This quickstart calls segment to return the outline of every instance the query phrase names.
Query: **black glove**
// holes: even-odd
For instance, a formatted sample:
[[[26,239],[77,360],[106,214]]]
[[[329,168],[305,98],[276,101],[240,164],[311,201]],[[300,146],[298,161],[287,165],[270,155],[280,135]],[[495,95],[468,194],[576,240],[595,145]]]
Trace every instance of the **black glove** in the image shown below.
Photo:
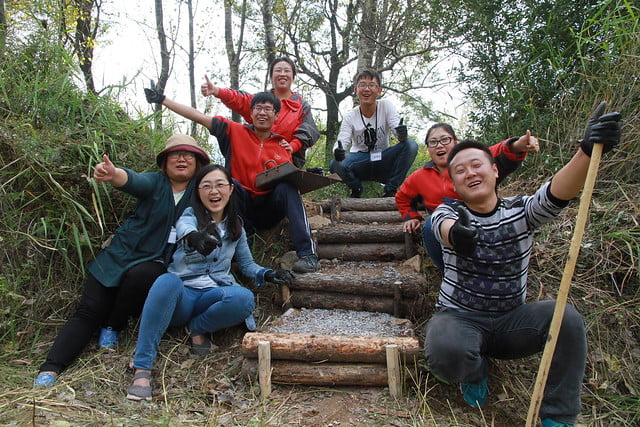
[[[396,134],[398,141],[403,142],[407,140],[408,136],[408,131],[406,125],[403,124],[403,118],[401,118],[399,124],[395,129]]]
[[[270,270],[265,273],[264,277],[266,281],[279,285],[289,286],[292,284],[294,276],[289,270],[279,269],[275,270]]]
[[[603,144],[602,152],[606,153],[614,149],[620,141],[620,126],[619,122],[621,117],[620,113],[612,113],[601,115],[607,107],[606,101],[602,101],[596,108],[591,115],[584,130],[584,135],[580,143],[580,147],[589,158],[593,149],[593,144]]]
[[[186,238],[188,244],[198,252],[204,256],[208,256],[216,247],[221,246],[221,238],[217,230],[215,222],[211,221],[204,230],[194,231],[188,234]]]
[[[162,104],[165,98],[165,96],[162,91],[158,90],[156,87],[155,83],[152,79],[150,82],[150,88],[144,88],[146,99],[148,103],[153,103]]]
[[[455,251],[465,256],[471,256],[475,250],[477,243],[477,229],[475,226],[471,225],[469,213],[464,206],[458,206],[456,210],[459,216],[458,220],[453,225],[449,230],[448,239]]]
[[[338,146],[339,147],[334,150],[334,159],[337,161],[342,161],[346,158],[346,153],[341,142],[339,140],[338,142]]]

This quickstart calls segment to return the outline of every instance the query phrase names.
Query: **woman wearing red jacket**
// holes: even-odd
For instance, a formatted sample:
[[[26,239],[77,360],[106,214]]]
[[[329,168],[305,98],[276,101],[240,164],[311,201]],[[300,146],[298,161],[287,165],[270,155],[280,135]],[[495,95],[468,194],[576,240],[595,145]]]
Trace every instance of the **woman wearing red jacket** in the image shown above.
[[[293,151],[293,163],[300,168],[305,164],[305,150],[314,145],[320,135],[312,116],[310,106],[298,93],[294,93],[291,89],[296,73],[296,69],[292,60],[286,57],[281,57],[274,60],[269,66],[269,74],[273,87],[270,91],[280,100],[281,109],[271,131],[284,137]],[[247,123],[252,124],[250,103],[254,95],[241,91],[216,87],[205,74],[206,82],[201,85],[201,94],[206,97],[212,95],[220,99],[227,107],[241,115]]]
[[[424,167],[412,173],[401,185],[395,197],[397,207],[404,221],[403,228],[404,232],[416,233],[420,230],[423,217],[419,211],[419,207],[423,202],[425,210],[430,214],[445,198],[460,199],[454,188],[447,170],[447,160],[449,153],[458,141],[454,131],[450,125],[443,123],[436,123],[428,130],[425,140],[429,154],[432,160],[426,163]],[[539,151],[538,140],[528,132],[519,138],[509,138],[489,148],[495,159],[499,173],[498,183],[517,168],[525,158],[528,151]],[[443,270],[442,252],[439,243],[432,234],[430,216],[421,229],[425,248],[437,268]]]

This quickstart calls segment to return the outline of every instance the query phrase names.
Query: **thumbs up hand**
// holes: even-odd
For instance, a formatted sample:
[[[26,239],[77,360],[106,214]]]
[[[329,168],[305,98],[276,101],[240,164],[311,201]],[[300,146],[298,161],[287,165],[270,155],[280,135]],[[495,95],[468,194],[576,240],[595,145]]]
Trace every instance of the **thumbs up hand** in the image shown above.
[[[467,209],[463,206],[459,206],[455,209],[459,216],[458,219],[449,230],[448,239],[454,250],[464,256],[471,256],[475,250],[477,243],[477,227],[471,224],[470,215]]]
[[[94,179],[98,182],[111,182],[114,176],[116,168],[115,167],[106,154],[103,154],[103,162],[97,164],[94,168]]]

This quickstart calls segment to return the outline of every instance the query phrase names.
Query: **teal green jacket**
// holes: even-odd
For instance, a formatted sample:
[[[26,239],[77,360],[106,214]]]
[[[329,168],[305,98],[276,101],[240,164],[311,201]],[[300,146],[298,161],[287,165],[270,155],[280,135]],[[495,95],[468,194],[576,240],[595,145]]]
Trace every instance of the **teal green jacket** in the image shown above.
[[[105,287],[117,287],[126,271],[140,263],[153,260],[160,260],[165,266],[169,263],[175,244],[168,243],[172,228],[186,207],[190,206],[190,200],[194,185],[193,179],[189,184],[184,194],[177,205],[175,205],[170,179],[162,172],[155,172],[137,173],[129,169],[123,168],[128,173],[128,180],[126,184],[118,189],[136,197],[138,201],[133,212],[121,226],[116,230],[109,246],[101,251],[93,262],[88,265],[89,272]]]

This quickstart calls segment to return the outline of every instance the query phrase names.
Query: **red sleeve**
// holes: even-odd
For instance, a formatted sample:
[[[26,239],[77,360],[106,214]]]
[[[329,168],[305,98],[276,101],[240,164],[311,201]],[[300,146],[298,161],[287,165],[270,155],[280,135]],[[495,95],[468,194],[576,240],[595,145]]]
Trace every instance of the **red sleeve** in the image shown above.
[[[253,95],[242,91],[224,88],[219,88],[219,92],[217,97],[221,100],[224,105],[233,111],[241,115],[247,123],[252,123],[251,112],[251,108],[250,106]]]
[[[522,162],[526,157],[527,152],[515,153],[511,151],[511,144],[519,138],[512,137],[505,140],[497,144],[490,146],[489,148],[494,158],[498,158],[498,156],[503,155],[509,160],[513,161]]]
[[[395,199],[397,208],[404,222],[410,219],[418,219],[422,220],[422,216],[420,214],[415,208],[411,206],[412,201],[420,194],[414,187],[414,181],[416,181],[417,175],[421,172],[418,170],[407,177],[396,193]]]

